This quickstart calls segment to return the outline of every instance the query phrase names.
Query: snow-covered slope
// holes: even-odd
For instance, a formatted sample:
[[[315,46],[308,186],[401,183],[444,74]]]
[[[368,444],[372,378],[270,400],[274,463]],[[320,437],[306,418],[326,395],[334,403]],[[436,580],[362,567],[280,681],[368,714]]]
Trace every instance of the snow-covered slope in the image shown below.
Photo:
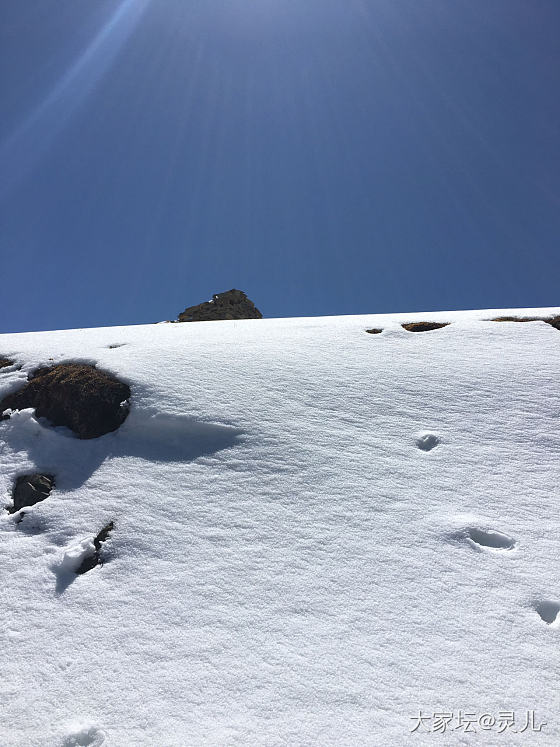
[[[560,614],[560,456],[560,331],[540,321],[520,324],[484,321],[503,314],[551,316],[558,309],[163,324],[0,336],[0,353],[22,365],[0,370],[0,397],[21,386],[34,367],[64,361],[88,361],[128,382],[132,390],[132,412],[118,431],[87,442],[36,421],[28,409],[0,423],[1,494],[6,509],[16,476],[41,471],[57,476],[50,498],[28,509],[22,522],[2,508],[0,523],[0,744],[13,746],[104,745],[351,745],[560,743]],[[105,563],[78,577],[71,570],[102,527],[115,523],[104,549]],[[425,319],[453,322],[443,329],[421,333],[405,332],[400,323]],[[382,327],[383,334],[365,334],[369,327]]]

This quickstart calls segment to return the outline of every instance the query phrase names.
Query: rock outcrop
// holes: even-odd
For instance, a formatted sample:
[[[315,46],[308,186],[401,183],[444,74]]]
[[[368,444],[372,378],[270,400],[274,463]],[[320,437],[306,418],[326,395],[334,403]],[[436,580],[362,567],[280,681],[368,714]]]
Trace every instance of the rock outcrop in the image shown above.
[[[262,319],[261,313],[243,291],[234,289],[214,295],[211,300],[185,309],[178,317],[177,322],[186,322],[220,320],[253,319]]]

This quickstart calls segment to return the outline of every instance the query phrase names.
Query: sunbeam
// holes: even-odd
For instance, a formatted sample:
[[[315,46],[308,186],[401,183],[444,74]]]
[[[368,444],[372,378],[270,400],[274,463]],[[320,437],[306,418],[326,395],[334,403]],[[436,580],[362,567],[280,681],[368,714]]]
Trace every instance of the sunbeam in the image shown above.
[[[32,112],[0,146],[0,199],[4,198],[33,168],[109,69],[131,35],[151,0],[122,0],[106,21],[87,47],[74,62],[52,89]]]

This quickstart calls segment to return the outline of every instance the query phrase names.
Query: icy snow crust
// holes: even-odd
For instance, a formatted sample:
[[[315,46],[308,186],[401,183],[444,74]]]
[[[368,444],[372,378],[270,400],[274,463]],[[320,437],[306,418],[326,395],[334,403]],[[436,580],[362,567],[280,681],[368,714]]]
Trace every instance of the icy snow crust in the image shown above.
[[[19,364],[0,373],[0,396],[20,386],[34,367],[68,361],[91,362],[125,380],[132,388],[132,413],[119,431],[86,442],[36,421],[29,409],[0,424],[1,509],[0,530],[0,744],[13,746],[126,745],[245,745],[560,744],[559,648],[560,556],[560,332],[543,322],[499,323],[484,321],[500,315],[553,315],[559,308],[395,315],[165,324],[0,336],[0,353]],[[529,708],[545,726],[541,733],[410,733],[418,713],[515,711],[520,722]],[[56,487],[48,499],[26,510],[22,523],[5,511],[17,475],[42,471],[56,475]],[[80,577],[73,573],[99,531],[112,520],[115,526],[104,546],[104,563]],[[410,334],[399,324],[426,319],[453,323],[437,331]],[[369,327],[383,327],[382,335],[365,334]]]

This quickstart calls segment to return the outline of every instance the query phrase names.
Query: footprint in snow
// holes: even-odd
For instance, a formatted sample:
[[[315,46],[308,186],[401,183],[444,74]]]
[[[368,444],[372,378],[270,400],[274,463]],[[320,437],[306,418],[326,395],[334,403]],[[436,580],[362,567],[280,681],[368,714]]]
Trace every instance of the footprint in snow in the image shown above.
[[[474,549],[480,552],[485,551],[497,552],[510,551],[514,549],[516,545],[515,540],[506,534],[492,529],[484,529],[477,527],[467,527],[448,536],[451,541],[455,543],[468,544]]]
[[[105,741],[105,733],[100,729],[98,727],[85,725],[87,726],[80,726],[70,732],[64,739],[61,747],[100,747]]]
[[[560,626],[560,603],[549,600],[541,600],[534,605],[535,610],[543,621],[550,627],[559,628]]]
[[[479,550],[482,548],[493,551],[504,551],[512,550],[515,546],[515,542],[512,538],[505,534],[496,530],[487,530],[474,527],[469,527],[466,532],[466,539],[475,549]]]
[[[441,442],[440,438],[436,434],[429,432],[423,432],[417,437],[416,444],[419,449],[426,452],[430,451],[440,444]]]

